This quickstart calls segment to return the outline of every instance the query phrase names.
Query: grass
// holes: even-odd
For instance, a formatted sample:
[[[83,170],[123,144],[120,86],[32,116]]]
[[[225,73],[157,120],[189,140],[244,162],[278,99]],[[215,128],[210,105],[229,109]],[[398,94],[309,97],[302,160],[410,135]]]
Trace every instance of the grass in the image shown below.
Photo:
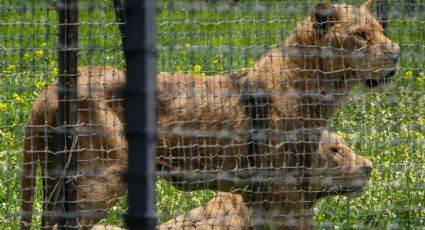
[[[328,229],[422,229],[425,225],[425,113],[425,70],[424,66],[425,38],[423,31],[425,19],[423,14],[410,15],[402,13],[398,16],[393,16],[389,24],[389,37],[400,44],[403,53],[400,69],[387,90],[381,92],[371,91],[359,86],[352,93],[347,103],[332,122],[331,128],[341,131],[352,148],[372,161],[376,167],[365,194],[359,198],[334,197],[325,199],[316,206],[318,227]],[[260,5],[253,5],[253,1],[241,1],[236,5],[226,5],[223,0],[218,6],[205,4],[198,0],[189,4],[184,1],[161,1],[157,16],[158,52],[157,71],[188,71],[200,76],[245,68],[253,64],[260,53],[272,46],[280,43],[307,12],[301,2],[269,1]],[[23,130],[32,103],[45,86],[54,80],[57,73],[56,50],[57,19],[53,1],[0,0],[0,125],[0,229],[18,229],[20,193],[19,183]],[[111,2],[94,1],[95,7],[90,11],[88,1],[80,1],[80,66],[95,64],[124,67],[118,28],[114,21],[114,13],[110,6]],[[215,194],[209,190],[187,193],[178,191],[163,180],[157,182],[158,197],[157,206],[160,220],[164,221],[185,211],[204,203]],[[122,224],[120,216],[124,211],[125,199],[112,211],[103,223]],[[396,10],[402,11],[403,4],[391,1]],[[36,210],[40,210],[40,190],[38,190]],[[312,0],[307,6],[315,5]]]

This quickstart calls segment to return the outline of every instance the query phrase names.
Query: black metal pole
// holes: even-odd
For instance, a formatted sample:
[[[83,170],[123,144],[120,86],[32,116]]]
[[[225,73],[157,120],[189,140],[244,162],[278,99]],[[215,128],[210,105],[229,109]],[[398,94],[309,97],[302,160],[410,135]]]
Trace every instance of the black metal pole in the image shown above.
[[[384,34],[386,35],[387,33],[388,15],[388,1],[386,0],[378,0],[376,1],[377,9],[377,16],[378,20],[381,24],[384,30]]]
[[[58,34],[58,65],[59,69],[58,84],[58,101],[57,127],[56,149],[55,160],[57,176],[62,177],[55,180],[61,183],[58,199],[55,203],[52,211],[57,212],[54,214],[59,229],[78,229],[77,204],[77,184],[76,180],[77,170],[76,153],[72,152],[72,145],[75,134],[75,126],[77,123],[77,90],[78,34],[78,0],[59,0],[57,4],[57,9],[59,17]]]
[[[410,15],[415,13],[417,4],[417,0],[406,0],[405,5],[405,10],[407,14],[411,14]]]
[[[126,0],[124,6],[126,19],[124,52],[126,60],[127,73],[127,82],[125,90],[125,111],[126,127],[125,131],[128,142],[128,171],[127,175],[128,187],[128,212],[126,216],[126,223],[129,229],[155,229],[156,222],[155,201],[155,178],[156,170],[155,163],[156,133],[156,85],[155,70],[156,66],[155,21],[155,3],[151,0]]]
[[[122,0],[113,0],[114,9],[116,14],[116,20],[118,24],[120,30],[122,42],[122,43],[124,47],[125,41],[125,31],[126,21],[124,11],[124,7],[122,3]]]

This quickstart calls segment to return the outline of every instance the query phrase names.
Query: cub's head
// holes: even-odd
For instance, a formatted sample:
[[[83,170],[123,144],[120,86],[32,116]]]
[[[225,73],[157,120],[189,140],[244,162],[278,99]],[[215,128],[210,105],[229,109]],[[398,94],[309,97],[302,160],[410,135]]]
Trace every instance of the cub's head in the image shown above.
[[[329,195],[338,194],[350,196],[358,196],[363,192],[364,188],[367,183],[374,165],[369,160],[359,155],[350,148],[347,145],[342,138],[335,133],[323,131],[320,138],[320,141],[311,172],[309,184],[311,191],[323,193],[323,195]]]
[[[289,37],[285,42],[285,46],[287,50],[298,55],[299,63],[303,63],[309,70],[318,69],[325,77],[325,82],[329,84],[340,84],[349,85],[358,82],[363,82],[369,87],[375,87],[389,80],[389,78],[395,74],[400,56],[400,49],[398,44],[389,39],[384,33],[383,28],[371,12],[372,0],[369,0],[361,6],[354,6],[346,4],[340,4],[322,3],[315,6],[311,12],[311,15],[296,28],[294,35]]]

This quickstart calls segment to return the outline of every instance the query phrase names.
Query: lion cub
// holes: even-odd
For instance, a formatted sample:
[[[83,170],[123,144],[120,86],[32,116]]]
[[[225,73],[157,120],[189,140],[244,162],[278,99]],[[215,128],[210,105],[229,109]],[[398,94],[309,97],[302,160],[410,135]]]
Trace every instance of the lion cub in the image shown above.
[[[323,131],[320,140],[314,167],[310,169],[310,188],[305,191],[291,191],[291,189],[286,189],[290,194],[287,196],[302,196],[301,202],[298,206],[289,204],[292,202],[276,204],[273,209],[263,221],[278,223],[278,229],[310,229],[314,228],[314,212],[312,209],[315,203],[321,198],[333,195],[344,195],[352,197],[361,195],[368,180],[373,166],[371,162],[362,156],[357,154],[345,144],[344,140],[336,134],[328,131]],[[200,230],[225,230],[252,229],[252,221],[260,221],[256,218],[257,214],[254,209],[250,210],[250,207],[255,207],[255,205],[244,202],[241,195],[223,192],[219,192],[216,197],[212,199],[205,205],[198,207],[170,220],[158,227],[161,230],[195,229]]]

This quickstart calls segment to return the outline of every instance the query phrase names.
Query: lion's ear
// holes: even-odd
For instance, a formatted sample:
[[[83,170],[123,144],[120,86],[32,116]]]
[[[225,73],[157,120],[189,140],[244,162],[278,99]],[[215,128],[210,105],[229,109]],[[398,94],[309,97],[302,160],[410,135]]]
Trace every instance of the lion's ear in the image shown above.
[[[371,9],[371,8],[373,4],[373,0],[367,0],[366,2],[361,5],[361,7],[368,8],[366,9]]]
[[[328,3],[321,3],[317,5],[316,5],[312,12],[312,16],[311,17],[314,24],[313,25],[315,29],[323,33],[327,31],[332,25],[334,23],[338,20],[339,16],[337,11],[332,4]]]

